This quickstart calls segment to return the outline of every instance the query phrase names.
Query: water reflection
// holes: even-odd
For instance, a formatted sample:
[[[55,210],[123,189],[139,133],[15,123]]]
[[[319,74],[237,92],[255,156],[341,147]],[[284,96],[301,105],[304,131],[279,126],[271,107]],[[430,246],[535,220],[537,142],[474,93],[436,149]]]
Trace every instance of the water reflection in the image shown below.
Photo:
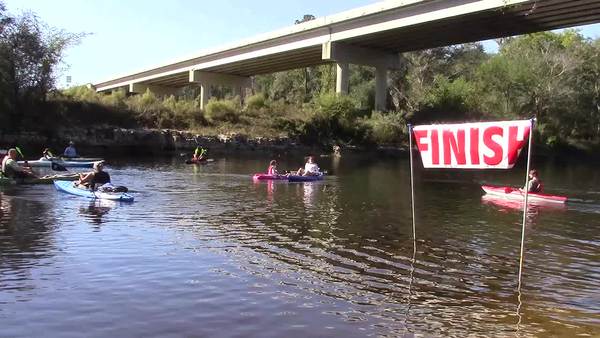
[[[55,231],[55,220],[49,211],[47,204],[13,195],[14,191],[9,193],[0,192],[0,304],[16,300],[23,301],[31,300],[29,292],[37,288],[37,277],[34,272],[41,262],[47,262],[55,253],[54,235]]]
[[[302,195],[302,199],[306,208],[309,209],[313,207],[314,207],[316,198],[315,187],[316,182],[306,182],[302,183],[297,184],[302,190],[303,194]]]
[[[517,210],[523,210],[524,201],[513,200],[491,195],[485,193],[481,199],[483,204],[492,205],[500,208],[499,210],[507,212]],[[540,210],[563,211],[567,211],[567,205],[564,203],[558,203],[538,201],[533,201],[529,200],[528,203],[528,214],[530,209],[536,213]]]
[[[79,207],[79,214],[89,221],[94,225],[96,225],[95,229],[99,232],[101,223],[107,222],[102,218],[106,215],[116,206],[118,202],[109,200],[96,199],[88,202],[87,201]]]
[[[252,182],[251,173],[264,170],[265,159],[224,160],[207,167],[186,166],[178,162],[117,167],[110,174],[139,193],[136,203],[127,207],[100,204],[58,194],[51,188],[0,195],[0,268],[0,315],[4,315],[0,335],[27,330],[36,324],[39,332],[55,335],[78,332],[83,325],[93,337],[115,332],[131,337],[161,333],[185,336],[210,336],[229,335],[262,337],[267,330],[274,336],[373,336],[394,337],[410,334],[429,336],[557,336],[598,334],[598,250],[600,221],[596,214],[579,209],[556,210],[540,207],[532,214],[538,226],[527,229],[523,294],[516,293],[521,216],[518,208],[481,198],[481,187],[444,176],[425,182],[417,180],[417,241],[413,241],[410,214],[409,175],[405,161],[374,163],[345,156],[337,164],[330,162],[335,174],[317,183]],[[32,250],[16,248],[19,236],[36,228],[36,217],[41,221],[37,251],[58,256],[50,262],[42,258],[18,261]],[[14,277],[25,265],[29,278],[37,293],[15,291],[33,300],[24,306],[2,291],[25,285]],[[488,181],[510,181],[510,177],[485,173]],[[546,170],[545,181],[552,181],[552,171]],[[561,188],[570,196],[567,182]]]
[[[51,236],[54,230],[53,218],[49,213],[48,206],[42,203],[34,201],[29,201],[21,198],[0,193],[1,210],[0,225],[0,254],[4,253],[25,252],[34,253],[43,255],[47,254],[46,250],[51,243]],[[23,218],[29,219],[29,222],[22,222]]]
[[[499,212],[512,214],[513,213],[523,212],[524,202],[522,201],[506,199],[501,197],[486,194],[481,197],[482,204],[490,206]],[[528,225],[535,225],[538,217],[541,213],[548,212],[563,212],[567,211],[567,206],[563,203],[557,203],[537,201],[530,201],[528,204],[526,219]]]

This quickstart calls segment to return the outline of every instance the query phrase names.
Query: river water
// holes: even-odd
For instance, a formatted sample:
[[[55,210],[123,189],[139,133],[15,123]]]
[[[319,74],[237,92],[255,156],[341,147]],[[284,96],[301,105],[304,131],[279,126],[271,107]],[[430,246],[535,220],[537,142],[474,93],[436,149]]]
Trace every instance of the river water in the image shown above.
[[[0,187],[0,337],[58,336],[63,337],[273,337],[456,336],[600,336],[600,175],[594,166],[584,163],[545,163],[538,166],[547,191],[572,197],[574,202],[564,207],[534,206],[528,214],[522,292],[516,291],[522,215],[518,205],[483,197],[478,182],[523,185],[524,170],[463,172],[416,170],[416,253],[412,241],[409,163],[405,160],[394,159],[374,161],[357,157],[320,158],[318,163],[332,174],[325,181],[312,183],[252,182],[251,174],[265,169],[268,158],[230,156],[204,166],[185,165],[180,158],[111,162],[108,168],[115,183],[129,186],[137,200],[131,204],[91,201],[55,191],[52,186]],[[297,168],[302,162],[301,156],[280,159],[280,168]]]

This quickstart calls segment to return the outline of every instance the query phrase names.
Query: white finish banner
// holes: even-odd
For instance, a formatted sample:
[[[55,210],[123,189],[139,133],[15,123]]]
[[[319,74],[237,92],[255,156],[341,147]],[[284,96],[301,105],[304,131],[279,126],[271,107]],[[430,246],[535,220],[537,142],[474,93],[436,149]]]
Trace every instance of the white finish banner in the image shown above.
[[[529,135],[532,128],[532,120],[485,122],[473,123],[429,125],[413,126],[413,135],[420,153],[425,168],[453,168],[476,169],[508,169],[513,167],[523,147],[527,144]]]

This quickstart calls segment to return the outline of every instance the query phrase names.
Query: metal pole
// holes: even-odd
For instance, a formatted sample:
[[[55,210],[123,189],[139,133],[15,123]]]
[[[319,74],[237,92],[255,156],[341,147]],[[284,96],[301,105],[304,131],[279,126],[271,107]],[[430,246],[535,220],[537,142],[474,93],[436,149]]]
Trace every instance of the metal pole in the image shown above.
[[[414,251],[416,251],[416,233],[415,216],[414,187],[413,164],[413,158],[412,135],[412,125],[408,123],[409,141],[409,147],[410,169],[411,192],[412,221],[414,247]]]
[[[522,232],[521,236],[520,259],[519,266],[518,287],[519,292],[521,288],[522,274],[523,263],[524,253],[524,249],[525,231],[527,215],[528,207],[528,198],[529,178],[530,164],[532,149],[532,140],[534,123],[535,119],[531,120],[529,135],[528,148],[527,167],[526,171],[525,190],[525,194],[523,211]]]

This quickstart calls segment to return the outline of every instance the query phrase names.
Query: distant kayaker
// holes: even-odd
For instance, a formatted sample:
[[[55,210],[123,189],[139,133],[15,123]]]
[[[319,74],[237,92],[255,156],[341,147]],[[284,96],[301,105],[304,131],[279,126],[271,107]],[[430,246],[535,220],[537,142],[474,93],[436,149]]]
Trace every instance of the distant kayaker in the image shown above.
[[[341,157],[341,147],[337,144],[332,147],[333,152],[333,156],[340,157]]]
[[[193,162],[198,162],[205,161],[206,159],[207,151],[205,148],[201,147],[196,147],[192,159]]]
[[[529,171],[529,181],[528,192],[533,193],[541,193],[543,190],[543,185],[541,180],[539,179],[537,170],[534,169]]]
[[[17,151],[15,148],[11,148],[3,159],[2,162],[1,169],[4,176],[12,178],[37,178],[37,175],[34,174],[30,167],[20,166],[16,160],[17,158]]]
[[[304,168],[299,168],[297,172],[297,175],[306,176],[317,176],[321,174],[320,169],[316,163],[315,164],[314,158],[313,156],[309,156]]]
[[[276,176],[282,175],[281,173],[280,175],[277,169],[277,161],[275,160],[271,160],[269,166],[267,170],[267,175]]]
[[[49,148],[45,148],[42,154],[42,158],[40,159],[50,160],[54,158],[54,156],[52,152],[51,152]]]
[[[111,182],[110,176],[107,172],[103,171],[103,162],[95,162],[93,166],[94,171],[86,174],[80,174],[80,181],[76,182],[79,186],[83,186],[87,188],[90,188],[95,191],[98,187]]]
[[[75,147],[74,146],[74,142],[70,140],[69,145],[64,151],[63,156],[67,158],[73,158],[78,157],[78,155]]]

